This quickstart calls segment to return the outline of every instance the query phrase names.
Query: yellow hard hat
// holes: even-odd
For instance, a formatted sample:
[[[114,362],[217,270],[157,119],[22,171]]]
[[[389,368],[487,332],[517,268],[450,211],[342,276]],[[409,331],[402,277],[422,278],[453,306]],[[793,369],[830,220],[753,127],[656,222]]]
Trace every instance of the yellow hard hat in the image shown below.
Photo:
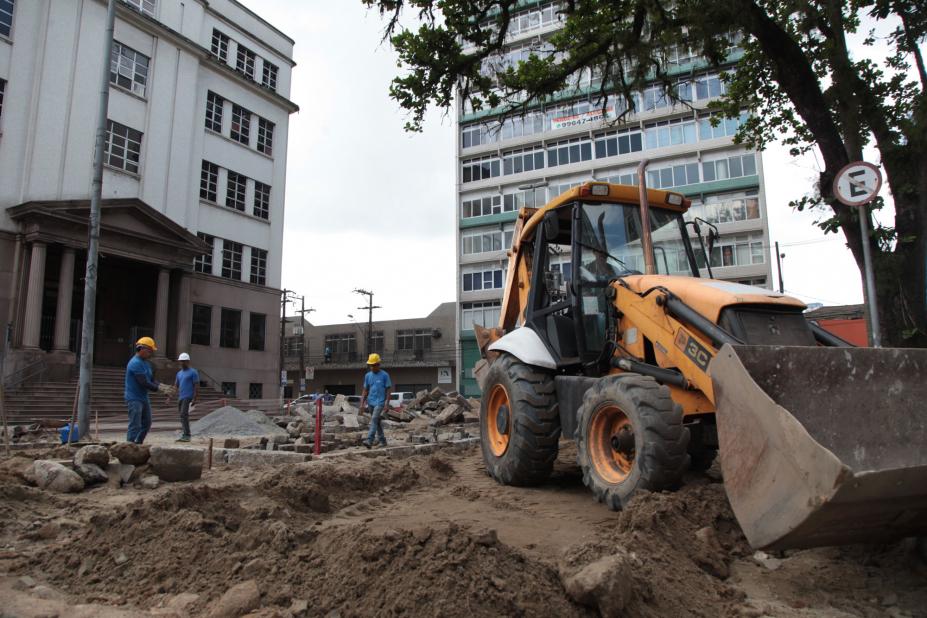
[[[369,355],[367,362],[368,365],[373,365],[380,364],[381,360],[381,359],[380,355],[376,353],[373,353]]]
[[[153,351],[157,351],[157,347],[153,338],[149,337],[142,337],[135,342],[136,347],[140,346],[144,346],[149,348],[153,350]]]

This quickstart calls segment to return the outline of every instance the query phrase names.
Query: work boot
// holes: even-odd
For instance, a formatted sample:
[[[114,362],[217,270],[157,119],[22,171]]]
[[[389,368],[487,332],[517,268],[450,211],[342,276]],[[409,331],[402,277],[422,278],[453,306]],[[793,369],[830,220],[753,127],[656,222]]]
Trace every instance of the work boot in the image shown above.
[[[186,443],[191,441],[191,437],[189,436],[182,436],[175,441],[177,442],[182,442]]]
[[[387,443],[384,441],[382,442],[380,442],[378,446],[381,448],[385,448],[387,447]]]
[[[366,439],[362,441],[362,445],[365,447],[369,450],[370,449],[372,445]]]

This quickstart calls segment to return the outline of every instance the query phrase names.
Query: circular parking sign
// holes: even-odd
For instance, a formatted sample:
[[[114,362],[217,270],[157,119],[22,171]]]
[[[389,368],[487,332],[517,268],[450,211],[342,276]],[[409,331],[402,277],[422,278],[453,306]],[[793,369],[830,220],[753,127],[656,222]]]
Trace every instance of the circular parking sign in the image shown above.
[[[857,206],[867,203],[876,197],[881,187],[881,174],[878,167],[870,163],[859,161],[847,165],[838,172],[834,181],[834,193],[838,200],[846,205]]]

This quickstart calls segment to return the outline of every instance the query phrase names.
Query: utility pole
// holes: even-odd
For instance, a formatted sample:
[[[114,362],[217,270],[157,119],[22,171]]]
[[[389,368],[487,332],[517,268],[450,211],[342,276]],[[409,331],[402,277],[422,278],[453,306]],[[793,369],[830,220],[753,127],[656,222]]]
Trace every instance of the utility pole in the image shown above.
[[[300,362],[300,385],[304,384],[304,380],[306,380],[305,369],[306,346],[305,327],[305,314],[315,311],[313,308],[306,309],[305,304],[305,295],[300,296],[301,302],[301,308],[299,311],[301,318],[300,328],[301,332],[300,337],[301,337]],[[300,386],[299,392],[300,397],[303,394],[303,390]]]
[[[352,291],[355,293],[369,297],[367,306],[357,308],[360,310],[368,310],[368,326],[366,338],[366,354],[369,356],[372,352],[372,313],[373,309],[383,308],[382,307],[373,305],[373,292],[358,288]]]
[[[780,294],[784,293],[784,287],[782,271],[781,260],[785,255],[780,253],[778,240],[777,242],[776,240],[775,245],[776,258],[778,277],[779,290]]]
[[[285,356],[284,352],[285,340],[286,308],[290,291],[284,288],[281,292],[282,318],[281,317],[280,336],[279,371],[280,386],[279,390],[281,399],[284,399],[285,379]]]
[[[88,227],[88,245],[85,274],[84,301],[82,317],[82,337],[79,373],[78,422],[78,432],[81,437],[88,435],[90,427],[90,407],[95,325],[95,309],[97,286],[101,199],[102,193],[103,157],[108,112],[110,69],[113,40],[115,12],[115,0],[108,0],[106,23],[103,46],[103,59],[100,81],[100,91],[94,151],[92,186]]]

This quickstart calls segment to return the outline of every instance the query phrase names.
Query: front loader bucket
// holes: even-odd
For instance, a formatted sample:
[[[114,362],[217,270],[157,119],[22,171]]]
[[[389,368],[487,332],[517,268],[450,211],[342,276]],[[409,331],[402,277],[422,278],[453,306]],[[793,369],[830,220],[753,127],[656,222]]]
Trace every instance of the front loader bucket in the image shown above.
[[[709,367],[714,386],[720,457],[726,491],[734,512],[750,544],[756,548],[782,549],[883,541],[927,534],[927,350],[916,349],[744,346],[724,345]]]

